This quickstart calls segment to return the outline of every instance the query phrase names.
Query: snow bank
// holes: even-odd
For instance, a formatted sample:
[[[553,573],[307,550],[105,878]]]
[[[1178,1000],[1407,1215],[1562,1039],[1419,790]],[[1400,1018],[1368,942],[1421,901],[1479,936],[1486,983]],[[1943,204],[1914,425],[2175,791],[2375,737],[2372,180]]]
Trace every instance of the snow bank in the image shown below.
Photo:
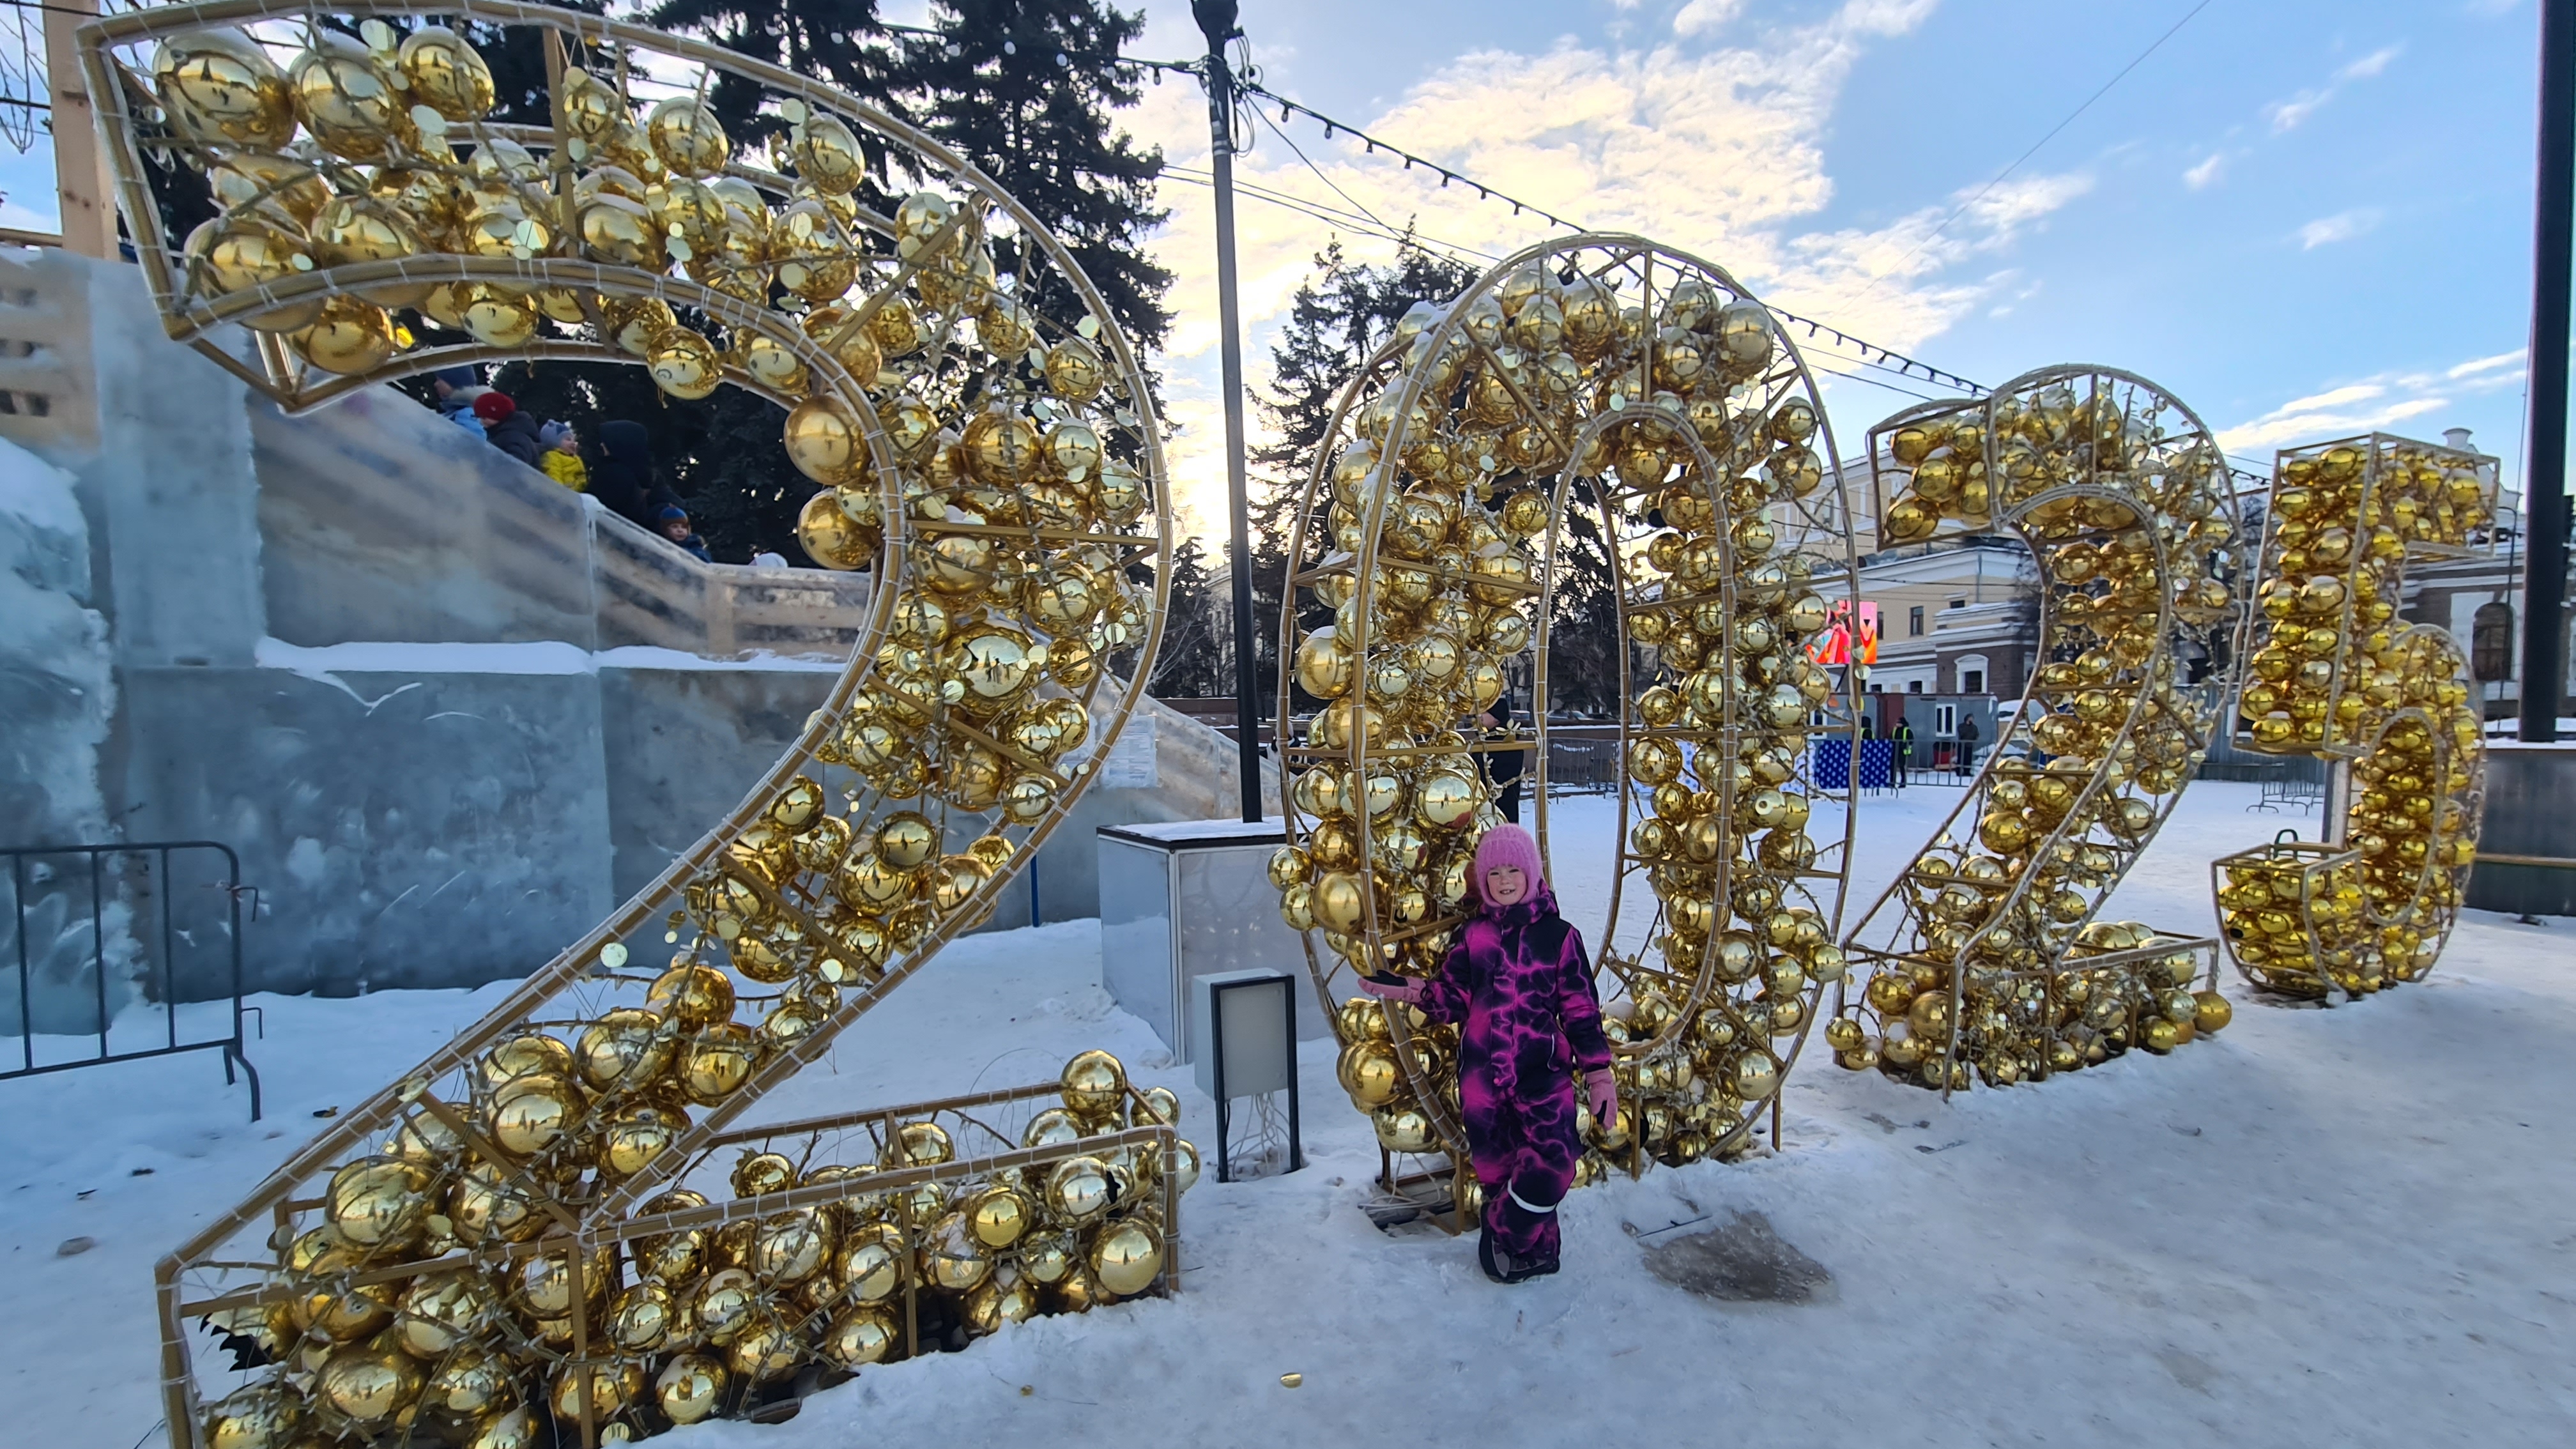
[[[89,536],[71,477],[13,443],[0,438],[0,845],[95,843],[109,838],[109,826],[99,776],[99,750],[108,735],[116,699],[106,620],[90,606]],[[41,1028],[61,1031],[96,1025],[96,988],[88,967],[94,947],[85,879],[58,888],[48,862],[35,862],[23,904],[33,1017]],[[20,911],[0,915],[0,958],[16,964]],[[19,1002],[15,990],[0,994],[0,1033],[19,1030]],[[110,958],[131,962],[130,942],[110,941]],[[124,980],[113,980],[111,1007],[131,994]],[[112,977],[130,976],[127,966],[111,970]]]
[[[2133,1056],[2052,1084],[1939,1098],[1811,1059],[1788,1081],[1783,1152],[1587,1188],[1567,1201],[1565,1274],[1507,1290],[1477,1276],[1471,1241],[1375,1229],[1363,1210],[1379,1160],[1367,1126],[1334,1087],[1329,1041],[1300,1052],[1308,1169],[1284,1178],[1200,1186],[1183,1202],[1184,1293],[1010,1328],[964,1352],[869,1370],[780,1425],[706,1424],[654,1442],[678,1449],[835,1449],[852,1444],[1378,1445],[2171,1445],[2565,1444],[2576,1421],[2576,1250],[2563,1207],[2575,1194],[2575,953],[2567,921],[2539,929],[2472,912],[2431,981],[2331,1011],[2239,1001],[2236,1024],[2163,1060]],[[253,1127],[211,1057],[165,1059],[0,1086],[0,1299],[0,1366],[17,1443],[159,1444],[151,1262],[285,1157],[323,1110],[355,1102],[499,1000],[498,987],[264,1001],[270,1122]],[[1097,926],[1085,920],[959,940],[760,1109],[781,1118],[1046,1079],[1075,1048],[1104,1046],[1184,1100],[1184,1131],[1213,1152],[1213,1108],[1138,1020],[1099,1001]],[[2178,929],[2209,922],[2207,860],[2281,827],[2252,785],[2196,784],[2113,908]],[[1804,1302],[1713,1301],[1657,1277],[1652,1254],[1751,1212],[1832,1276]],[[1591,933],[1605,902],[1609,800],[1561,801],[1550,822],[1570,914]],[[1859,899],[1881,886],[1957,795],[1955,785],[1864,804]]]
[[[602,668],[639,670],[760,671],[838,673],[847,666],[847,660],[781,656],[762,651],[742,659],[715,659],[661,646],[622,646],[594,652],[561,641],[475,642],[356,641],[324,646],[300,646],[264,636],[255,646],[254,659],[259,667],[279,669],[333,684],[338,673],[553,675],[595,674]]]

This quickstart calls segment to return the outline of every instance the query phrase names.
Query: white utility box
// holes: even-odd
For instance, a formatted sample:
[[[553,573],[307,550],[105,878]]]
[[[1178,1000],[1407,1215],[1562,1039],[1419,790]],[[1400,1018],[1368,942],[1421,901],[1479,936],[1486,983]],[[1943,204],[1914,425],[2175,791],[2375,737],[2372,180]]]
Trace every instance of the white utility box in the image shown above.
[[[1122,1007],[1149,1023],[1181,1063],[1197,1059],[1193,981],[1202,976],[1264,968],[1286,972],[1296,984],[1306,982],[1304,945],[1280,917],[1277,891],[1267,877],[1268,858],[1285,841],[1281,821],[1208,820],[1107,826],[1097,830],[1103,986]],[[1318,1039],[1331,1029],[1307,991],[1291,989],[1298,1039]]]

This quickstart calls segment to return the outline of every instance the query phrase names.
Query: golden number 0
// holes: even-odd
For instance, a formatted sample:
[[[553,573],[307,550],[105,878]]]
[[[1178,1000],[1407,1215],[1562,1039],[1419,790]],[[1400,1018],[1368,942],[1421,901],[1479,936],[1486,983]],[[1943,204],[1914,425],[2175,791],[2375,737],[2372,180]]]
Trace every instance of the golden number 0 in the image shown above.
[[[1804,361],[1756,298],[1719,268],[1636,237],[1584,235],[1509,257],[1445,306],[1410,315],[1340,400],[1297,517],[1285,618],[1279,744],[1289,772],[1289,836],[1272,869],[1343,1045],[1339,1078],[1393,1157],[1449,1155],[1451,1180],[1418,1174],[1472,1216],[1477,1198],[1458,1106],[1455,1032],[1348,992],[1352,970],[1431,972],[1468,907],[1467,863],[1494,814],[1480,758],[1530,751],[1539,840],[1548,847],[1547,639],[1579,528],[1607,565],[1620,636],[1619,827],[1609,920],[1592,946],[1608,1000],[1623,1106],[1619,1122],[1589,1125],[1583,1177],[1738,1148],[1770,1105],[1843,961],[1834,940],[1849,857],[1851,789],[1820,785],[1807,739],[1823,727],[1853,734],[1848,689],[1805,653],[1831,622],[1823,592],[1850,593],[1855,565],[1839,468]],[[1523,651],[1532,649],[1532,733],[1472,740],[1459,726],[1495,700]],[[1290,684],[1322,705],[1301,732]]]
[[[1826,1031],[1841,1065],[1944,1091],[2041,1079],[2142,1046],[2159,1053],[2226,1023],[2227,1005],[2214,989],[2215,942],[2093,917],[2176,803],[2218,723],[2241,582],[2238,509],[2224,458],[2202,420],[2153,383],[2114,369],[2066,365],[2024,374],[1982,400],[1934,403],[1892,415],[1870,432],[1883,547],[1914,545],[1951,533],[2012,532],[2031,548],[2039,573],[2037,670],[1974,783],[1928,845],[1862,918],[1845,944],[1868,978]]]

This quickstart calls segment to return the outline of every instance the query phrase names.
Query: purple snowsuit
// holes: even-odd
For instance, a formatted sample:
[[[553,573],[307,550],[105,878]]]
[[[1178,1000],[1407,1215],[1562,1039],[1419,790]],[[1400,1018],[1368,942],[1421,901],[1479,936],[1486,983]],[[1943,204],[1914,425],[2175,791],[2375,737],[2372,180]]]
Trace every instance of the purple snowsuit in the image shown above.
[[[1556,1259],[1560,1240],[1555,1208],[1571,1185],[1582,1148],[1576,1124],[1577,1098],[1571,1072],[1607,1069],[1613,1061],[1581,937],[1558,914],[1554,897],[1543,881],[1532,881],[1532,895],[1508,907],[1486,909],[1466,923],[1437,973],[1412,984],[1411,1002],[1436,1021],[1460,1025],[1460,1091],[1466,1134],[1496,1240],[1514,1259]]]

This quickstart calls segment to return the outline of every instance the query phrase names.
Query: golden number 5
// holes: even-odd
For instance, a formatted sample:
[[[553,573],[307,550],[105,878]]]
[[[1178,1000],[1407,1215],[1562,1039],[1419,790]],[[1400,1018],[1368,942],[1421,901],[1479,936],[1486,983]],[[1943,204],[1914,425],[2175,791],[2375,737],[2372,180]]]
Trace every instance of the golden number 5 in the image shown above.
[[[2212,878],[2227,947],[2240,973],[2258,988],[2299,997],[2360,996],[2429,972],[2457,915],[2481,820],[2484,746],[2467,657],[2447,630],[2397,620],[2409,560],[2463,556],[2493,547],[2497,462],[2490,456],[2374,433],[2280,452],[2268,500],[2258,605],[2247,621],[2247,672],[2237,714],[2237,747],[2258,753],[2316,758],[2329,764],[2327,840],[2277,843],[2215,861]]]

